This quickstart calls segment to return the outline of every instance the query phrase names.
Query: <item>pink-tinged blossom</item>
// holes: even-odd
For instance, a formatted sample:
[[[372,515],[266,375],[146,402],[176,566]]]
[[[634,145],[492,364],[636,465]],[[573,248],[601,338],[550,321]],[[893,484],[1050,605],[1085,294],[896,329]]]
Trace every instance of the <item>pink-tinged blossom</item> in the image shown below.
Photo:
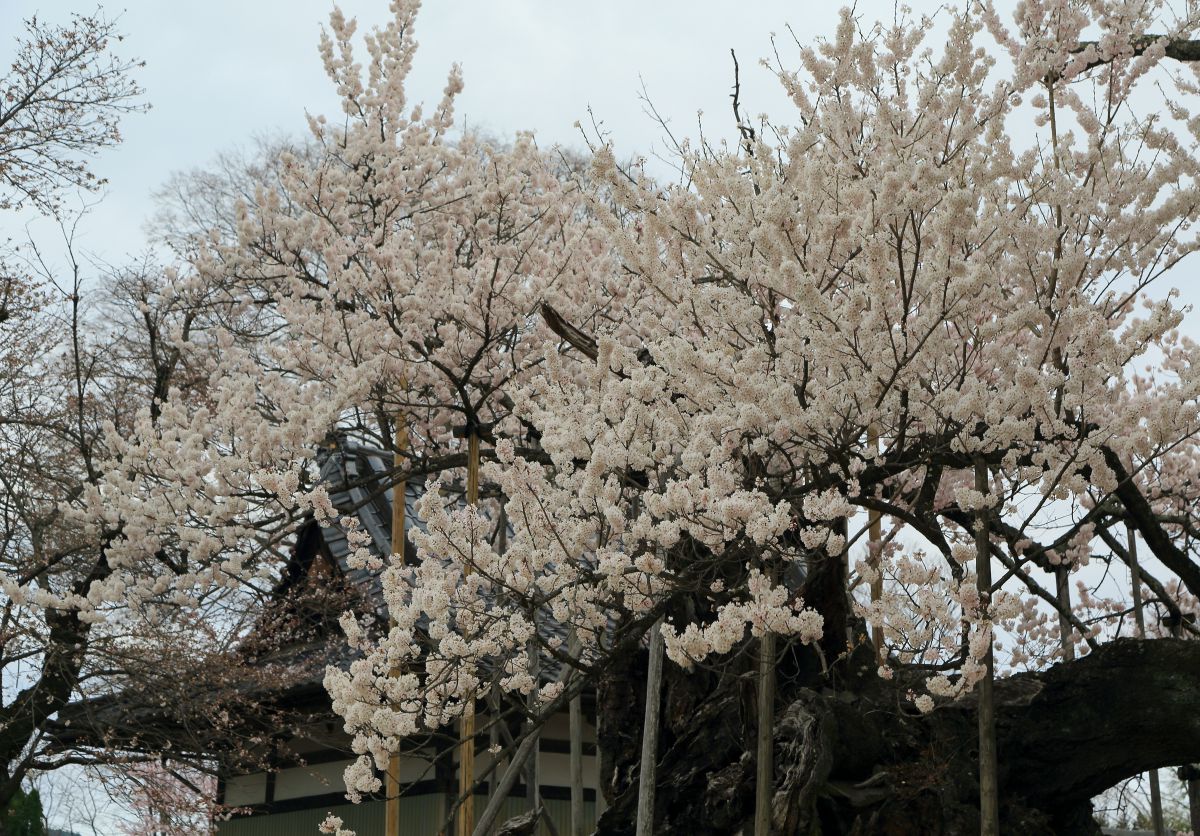
[[[1176,331],[1184,313],[1175,299],[1149,296],[1169,269],[1196,249],[1200,121],[1178,102],[1163,119],[1142,117],[1128,99],[1163,52],[1132,53],[1131,38],[1157,24],[1153,7],[1116,15],[1110,3],[1023,2],[1009,24],[990,6],[946,14],[945,44],[932,47],[930,20],[865,28],[846,10],[832,39],[800,52],[800,70],[777,73],[796,108],[791,129],[761,130],[738,146],[683,148],[680,183],[657,183],[600,142],[587,172],[520,135],[503,148],[469,136],[449,141],[460,74],[452,69],[442,101],[426,112],[405,99],[417,4],[401,2],[356,59],[353,23],[334,13],[320,50],[347,118],[311,118],[312,154],[288,156],[276,188],[263,188],[240,208],[235,237],[213,235],[175,293],[213,293],[236,326],[212,352],[178,338],[212,382],[204,404],[168,396],[158,416],[140,415],[74,513],[82,525],[123,530],[110,555],[114,573],[76,597],[39,589],[13,590],[38,606],[73,606],[89,618],[109,603],[151,595],[138,566],[168,542],[183,542],[200,569],[154,582],[155,594],[184,600],[255,576],[273,546],[308,513],[331,523],[338,514],[314,479],[314,452],[339,434],[400,456],[397,472],[424,485],[404,563],[344,517],[351,567],[379,574],[389,623],[341,622],[360,659],[328,670],[324,681],[359,757],[345,776],[353,798],[370,791],[404,737],[451,724],[495,687],[548,712],[588,675],[636,646],[659,618],[668,657],[679,666],[712,665],[769,632],[799,644],[820,643],[829,665],[848,654],[844,605],[805,586],[824,569],[861,565],[833,594],[882,632],[882,676],[914,663],[938,671],[912,699],[919,712],[968,692],[986,673],[987,651],[1004,641],[1012,667],[1054,660],[1056,599],[1037,581],[1061,566],[1077,572],[1109,529],[1130,515],[1122,489],[1132,485],[1168,541],[1183,542],[1200,494],[1195,438],[1200,422],[1200,350]],[[975,533],[982,514],[990,518],[989,559],[1005,562],[1000,587],[979,593]],[[464,504],[466,432],[484,438],[483,501]],[[1119,630],[1122,610],[1077,588],[1076,608]],[[866,549],[865,512],[890,518],[887,542]],[[1079,622],[1069,640],[1090,646],[1098,629]],[[1008,74],[988,54],[997,44],[1014,59]],[[987,469],[987,496],[974,486],[975,465]],[[550,327],[554,311],[578,334]],[[395,450],[397,421],[409,440]]]

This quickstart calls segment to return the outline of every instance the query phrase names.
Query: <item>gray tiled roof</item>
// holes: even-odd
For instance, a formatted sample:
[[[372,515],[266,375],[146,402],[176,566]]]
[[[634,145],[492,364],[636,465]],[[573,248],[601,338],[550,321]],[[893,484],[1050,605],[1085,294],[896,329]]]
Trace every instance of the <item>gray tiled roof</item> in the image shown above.
[[[393,489],[386,486],[391,468],[392,452],[376,449],[343,437],[335,446],[322,453],[319,458],[321,480],[327,485],[331,502],[343,515],[357,518],[359,525],[369,534],[372,552],[381,558],[391,554]],[[376,602],[376,614],[385,619],[386,615],[379,572],[351,567],[348,562],[350,550],[345,531],[337,524],[322,526],[322,535],[329,550],[341,569],[367,600]],[[414,528],[424,530],[426,525],[418,516],[416,507],[428,488],[423,481],[409,480],[406,484],[406,504],[405,519],[406,537]],[[543,640],[554,638],[566,643],[567,629],[550,618],[541,618],[538,624],[538,633]],[[558,674],[557,665],[551,665],[542,671],[542,677],[552,678]],[[406,555],[416,556],[410,541],[406,548]],[[465,500],[460,496],[457,501],[460,507],[465,507]]]
[[[391,555],[393,487],[386,485],[392,454],[342,438],[336,447],[322,453],[319,458],[321,479],[328,487],[331,502],[341,514],[357,518],[359,525],[371,536],[371,551],[382,558]],[[377,602],[382,613],[383,599],[379,573],[349,566],[350,549],[345,530],[339,525],[322,525],[322,536],[332,556],[350,581],[370,599]],[[416,505],[425,493],[425,484],[411,480],[407,482],[405,519],[406,535],[414,528],[424,529],[424,524],[416,515]]]

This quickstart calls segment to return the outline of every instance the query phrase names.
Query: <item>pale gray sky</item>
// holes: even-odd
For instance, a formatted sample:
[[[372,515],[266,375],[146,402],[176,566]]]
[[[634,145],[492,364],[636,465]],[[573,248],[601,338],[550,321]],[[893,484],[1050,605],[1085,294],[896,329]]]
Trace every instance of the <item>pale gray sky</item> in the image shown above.
[[[805,42],[833,32],[839,4],[820,2],[750,2],[736,12],[730,3],[689,0],[578,2],[567,0],[428,0],[418,19],[417,36],[421,45],[410,86],[410,99],[436,103],[452,61],[463,64],[466,86],[459,103],[459,122],[503,137],[521,129],[535,130],[541,144],[581,144],[572,123],[587,119],[589,105],[611,133],[622,156],[647,153],[660,144],[661,130],[645,113],[638,97],[642,78],[654,102],[678,134],[696,135],[696,111],[703,110],[708,135],[733,137],[728,95],[732,83],[731,46],[742,64],[743,102],[751,114],[768,111],[776,121],[789,122],[791,109],[774,78],[757,61],[771,54],[771,32],[776,32],[787,55],[796,54],[786,24]],[[219,153],[260,134],[305,132],[304,111],[336,115],[340,108],[316,53],[320,28],[333,4],[326,0],[115,0],[104,6],[109,16],[120,14],[124,53],[147,61],[139,76],[153,110],[124,120],[124,143],[96,160],[96,171],[110,180],[104,199],[83,225],[80,238],[84,251],[114,264],[146,246],[141,226],[153,209],[149,196],[173,171],[202,166]],[[0,0],[0,60],[6,55],[23,19],[35,13],[47,20],[64,21],[72,10],[90,11],[93,6],[80,0]],[[346,0],[341,7],[364,28],[388,16],[386,0]],[[858,12],[867,19],[893,16],[892,0],[858,0]],[[0,231],[17,235],[10,218],[0,218]],[[39,240],[48,233],[35,227]]]

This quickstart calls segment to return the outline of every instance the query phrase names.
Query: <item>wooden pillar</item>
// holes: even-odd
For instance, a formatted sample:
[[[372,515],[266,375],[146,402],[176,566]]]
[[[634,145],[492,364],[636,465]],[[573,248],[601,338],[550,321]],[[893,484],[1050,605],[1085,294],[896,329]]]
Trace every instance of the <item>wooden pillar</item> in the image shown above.
[[[389,766],[386,777],[385,814],[385,836],[399,836],[401,823],[400,818],[400,756],[398,752],[389,757]],[[407,484],[405,479],[393,484],[391,526],[392,535],[391,550],[396,559],[403,565],[405,559],[405,525]],[[397,469],[404,465],[403,453],[408,449],[409,439],[406,423],[403,416],[396,417],[393,464]]]
[[[471,836],[475,828],[474,802],[475,724],[474,701],[469,699],[465,703],[460,725],[459,765],[459,794],[461,801],[456,821],[458,836]],[[479,437],[474,425],[467,429],[467,502],[473,506],[478,503],[479,485]],[[469,575],[471,568],[469,564],[464,567],[464,573]]]
[[[569,701],[569,765],[571,789],[570,808],[570,836],[584,836],[584,802],[583,789],[582,714],[581,695],[577,692]],[[580,642],[574,629],[572,629],[568,646],[571,656],[578,658],[581,653]]]
[[[978,686],[979,783],[980,787],[981,836],[999,836],[999,812],[995,715],[993,688],[994,667],[993,638],[984,656],[985,674]],[[985,507],[977,514],[975,531],[977,586],[984,613],[989,615],[992,580],[988,512]],[[980,460],[975,466],[975,490],[986,497],[989,491],[987,466]]]
[[[756,786],[754,836],[770,836],[772,823],[773,773],[773,728],[775,689],[775,633],[765,632],[759,643],[759,658],[757,700],[756,753]]]

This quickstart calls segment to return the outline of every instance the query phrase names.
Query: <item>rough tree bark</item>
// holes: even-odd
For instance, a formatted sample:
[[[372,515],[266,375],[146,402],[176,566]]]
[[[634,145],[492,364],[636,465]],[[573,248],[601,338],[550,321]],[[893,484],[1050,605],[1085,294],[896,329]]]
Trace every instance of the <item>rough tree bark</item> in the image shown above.
[[[1019,675],[995,682],[1001,833],[1098,835],[1089,799],[1125,778],[1150,769],[1200,760],[1200,642],[1124,639],[1105,644],[1091,654],[1037,673]],[[979,829],[976,706],[972,699],[941,704],[927,716],[914,712],[904,694],[910,683],[877,680],[873,649],[866,642],[845,662],[840,687],[792,687],[781,663],[779,705],[774,730],[776,772],[772,815],[777,833],[944,835],[975,832]],[[732,678],[718,682],[712,673],[687,674],[669,668],[658,777],[656,834],[687,832],[693,836],[747,832],[754,815],[753,713],[746,710],[743,689]],[[597,829],[602,836],[634,833],[637,794],[635,782],[613,795]],[[609,768],[628,775],[631,766],[616,758]],[[620,681],[605,682],[601,690],[627,687]]]

